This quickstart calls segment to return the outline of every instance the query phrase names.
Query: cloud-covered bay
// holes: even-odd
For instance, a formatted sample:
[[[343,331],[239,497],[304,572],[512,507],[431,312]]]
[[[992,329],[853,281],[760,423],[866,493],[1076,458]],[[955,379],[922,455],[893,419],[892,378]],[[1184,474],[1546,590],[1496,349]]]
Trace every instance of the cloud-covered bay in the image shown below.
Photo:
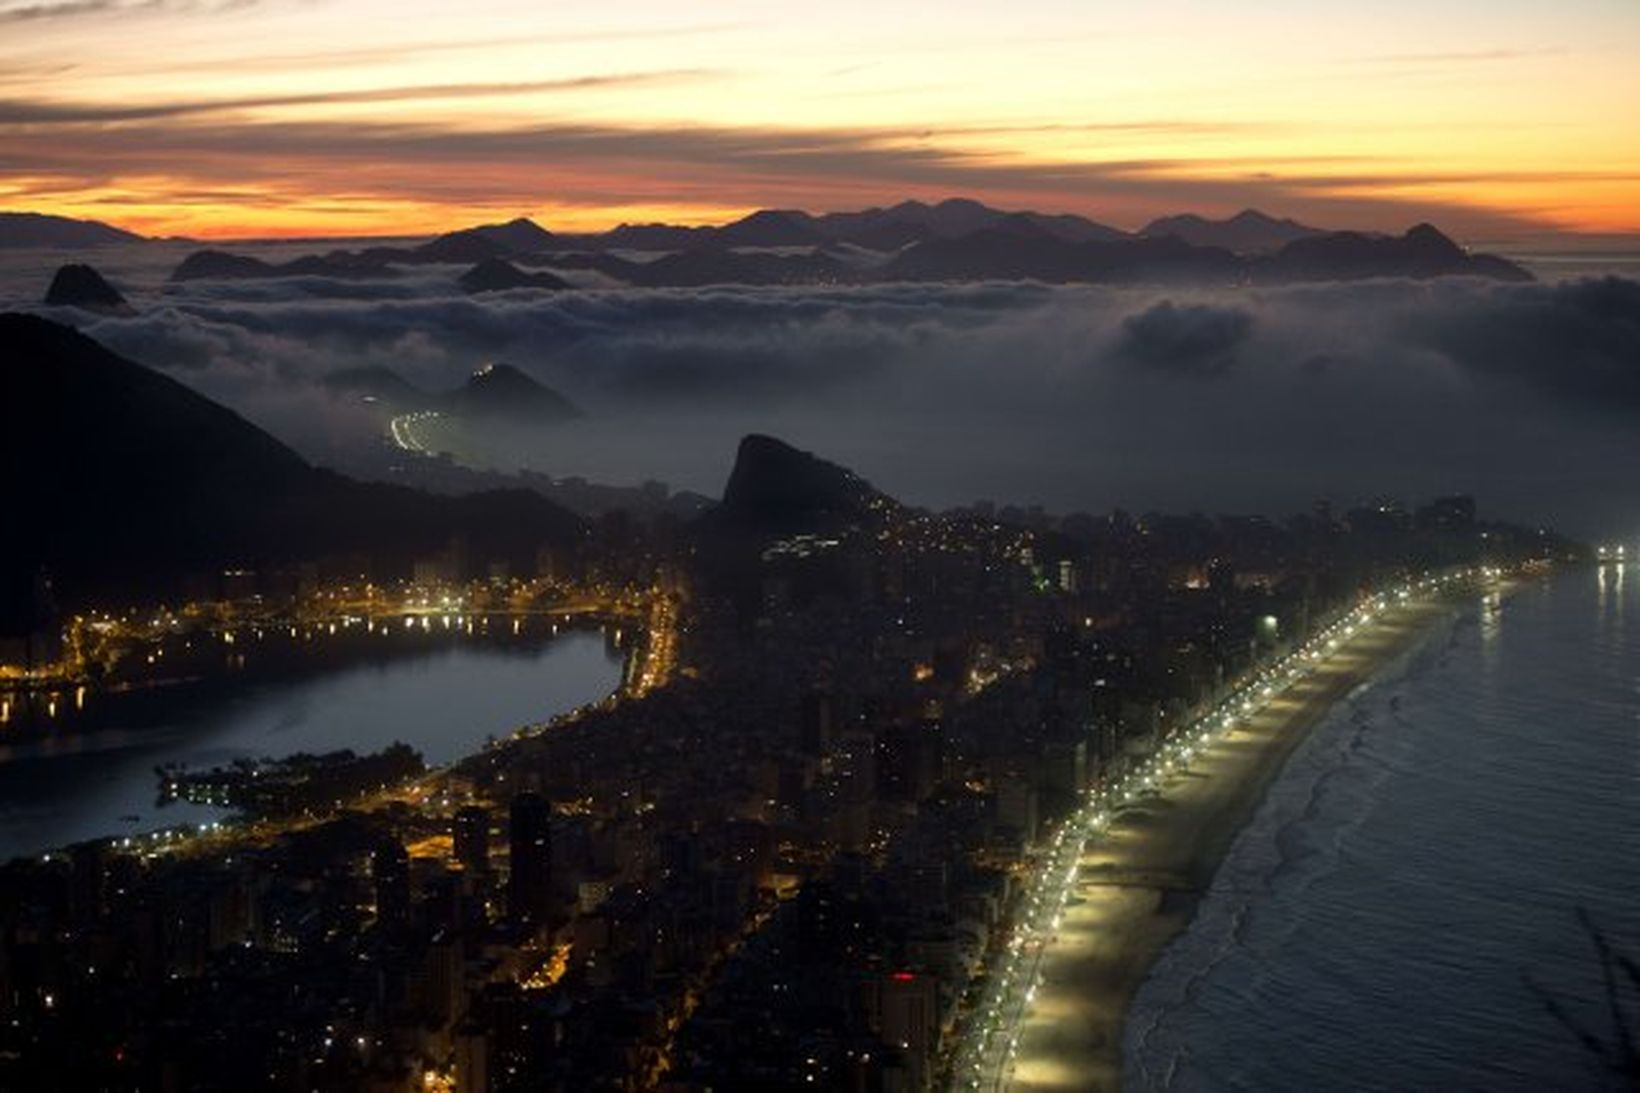
[[[623,483],[653,477],[711,494],[721,485],[738,434],[769,430],[841,461],[913,501],[943,506],[984,497],[1074,509],[1295,510],[1324,495],[1345,504],[1364,498],[1474,491],[1492,514],[1553,519],[1588,531],[1639,524],[1640,496],[1624,470],[1640,451],[1640,283],[1610,278],[1517,286],[1466,281],[1374,282],[1214,293],[1009,284],[585,291],[464,296],[449,289],[449,271],[331,287],[287,281],[189,286],[143,298],[139,316],[78,323],[121,352],[174,373],[321,458],[357,436],[358,415],[316,385],[338,367],[385,366],[424,388],[450,387],[484,360],[507,360],[563,392],[588,411],[583,422],[549,431],[486,436],[494,462]]]

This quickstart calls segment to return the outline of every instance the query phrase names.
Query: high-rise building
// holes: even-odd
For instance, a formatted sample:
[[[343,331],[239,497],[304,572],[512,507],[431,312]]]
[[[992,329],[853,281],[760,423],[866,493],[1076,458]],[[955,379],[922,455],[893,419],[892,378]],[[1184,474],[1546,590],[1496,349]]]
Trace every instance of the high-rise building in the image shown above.
[[[480,806],[472,805],[459,809],[454,816],[452,833],[454,857],[467,871],[482,872],[488,868],[489,855],[490,816],[488,810]]]
[[[944,731],[942,721],[936,716],[928,716],[916,721],[887,726],[877,734],[875,742],[877,795],[880,800],[914,802],[922,801],[936,788],[942,776],[944,759]]]
[[[377,920],[382,926],[399,927],[408,924],[411,910],[411,885],[408,855],[403,845],[396,840],[387,840],[376,849],[372,858],[372,875],[375,891]]]
[[[88,924],[100,917],[104,912],[107,858],[105,845],[101,840],[77,844],[71,849],[72,877],[70,895],[71,910],[75,921]]]
[[[551,812],[549,803],[538,794],[527,792],[516,796],[511,804],[509,829],[510,869],[508,884],[509,912],[515,919],[539,923],[547,918],[551,905]]]
[[[1010,775],[999,780],[996,792],[996,818],[999,825],[1014,832],[1027,844],[1035,843],[1039,821],[1037,789],[1027,780],[1017,775]]]
[[[886,1044],[903,1052],[911,1088],[926,1088],[928,1081],[931,1061],[939,1043],[938,983],[934,976],[906,971],[895,971],[877,981],[874,1004],[877,1032]]]
[[[457,1027],[453,1036],[454,1044],[453,1050],[456,1093],[489,1093],[491,1087],[489,1071],[489,1034],[483,1022],[476,1020],[467,1020]]]
[[[461,1016],[463,1001],[463,949],[459,938],[442,932],[427,947],[425,958],[425,973],[421,1001],[426,1014],[436,1025],[443,1027]]]
[[[831,744],[834,732],[832,695],[823,691],[811,691],[803,697],[800,719],[800,744],[806,754],[823,755]]]

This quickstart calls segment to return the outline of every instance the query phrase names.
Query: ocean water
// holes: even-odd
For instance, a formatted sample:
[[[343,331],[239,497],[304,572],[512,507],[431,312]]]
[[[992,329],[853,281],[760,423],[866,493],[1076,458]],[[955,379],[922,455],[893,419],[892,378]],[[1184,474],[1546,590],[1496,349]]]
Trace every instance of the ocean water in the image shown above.
[[[1469,605],[1387,673],[1352,695],[1297,751],[1227,858],[1189,929],[1165,952],[1135,1000],[1125,1035],[1125,1088],[1136,1090],[1566,1090],[1624,1088],[1550,1012],[1543,995],[1555,997],[1573,1023],[1609,1043],[1616,1038],[1595,947],[1578,914],[1585,911],[1617,950],[1640,962],[1640,571],[1572,571]],[[1640,988],[1619,983],[1631,1027],[1640,1040]]]

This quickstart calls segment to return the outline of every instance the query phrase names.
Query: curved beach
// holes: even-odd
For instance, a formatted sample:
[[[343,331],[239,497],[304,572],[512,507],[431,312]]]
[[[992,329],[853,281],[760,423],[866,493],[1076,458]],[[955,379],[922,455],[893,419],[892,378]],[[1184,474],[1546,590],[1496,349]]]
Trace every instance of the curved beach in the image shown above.
[[[1121,1083],[1123,1026],[1130,1002],[1161,952],[1186,926],[1240,829],[1252,818],[1292,752],[1337,703],[1419,645],[1457,609],[1447,601],[1398,608],[1356,633],[1319,667],[1232,732],[1217,737],[1186,772],[1170,778],[1160,794],[1122,810],[1104,837],[1088,844],[1073,899],[1040,965],[1044,978],[1024,1022],[1009,1090],[1116,1090]]]

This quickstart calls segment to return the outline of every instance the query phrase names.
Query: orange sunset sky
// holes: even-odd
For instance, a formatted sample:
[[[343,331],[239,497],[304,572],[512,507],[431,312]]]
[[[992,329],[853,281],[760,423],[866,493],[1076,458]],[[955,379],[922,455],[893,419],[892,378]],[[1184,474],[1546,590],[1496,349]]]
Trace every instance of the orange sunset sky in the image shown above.
[[[819,211],[963,194],[1003,206],[1077,212],[1128,229],[1165,212],[1227,214],[1249,206],[1330,226],[1394,229],[1427,217],[1466,239],[1640,231],[1640,9],[1636,0],[1380,0],[1374,4],[1256,0],[1233,3],[969,2],[500,3],[433,4],[376,0],[0,0],[0,208],[92,217],[146,233],[208,237],[423,233],[527,213],[555,230],[601,229],[623,221],[719,222],[770,205]]]

